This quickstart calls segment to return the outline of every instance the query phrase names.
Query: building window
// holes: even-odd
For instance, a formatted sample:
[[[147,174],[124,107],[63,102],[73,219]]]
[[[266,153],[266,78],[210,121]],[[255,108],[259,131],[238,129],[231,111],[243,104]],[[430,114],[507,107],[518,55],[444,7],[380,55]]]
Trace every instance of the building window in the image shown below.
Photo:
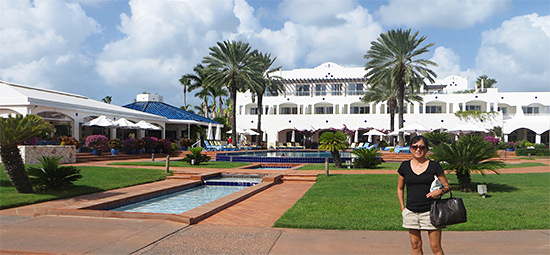
[[[370,107],[368,106],[360,106],[356,107],[351,107],[350,110],[350,114],[369,114],[370,112]]]
[[[331,89],[331,94],[334,96],[339,95],[337,96],[342,95],[342,84],[332,84]]]
[[[315,114],[333,114],[333,107],[315,107]]]
[[[315,95],[318,96],[325,96],[326,94],[326,85],[322,85],[319,84],[315,85]]]
[[[539,107],[522,107],[525,114],[538,114],[539,112]]]
[[[250,108],[250,115],[254,115],[258,114],[257,108]]]
[[[296,88],[296,96],[310,96],[310,85],[297,85]]]
[[[279,114],[297,114],[298,112],[298,108],[296,107],[284,107],[282,108],[281,109],[281,113]]]
[[[502,114],[505,115],[507,114],[507,107],[501,107],[503,108],[499,107],[498,106],[498,111],[502,111]]]
[[[350,84],[348,88],[348,95],[362,95],[364,93],[363,88],[363,84]]]
[[[442,113],[442,107],[440,106],[426,106],[426,111],[427,115],[429,113]]]
[[[481,111],[481,106],[479,105],[466,105],[466,111]]]

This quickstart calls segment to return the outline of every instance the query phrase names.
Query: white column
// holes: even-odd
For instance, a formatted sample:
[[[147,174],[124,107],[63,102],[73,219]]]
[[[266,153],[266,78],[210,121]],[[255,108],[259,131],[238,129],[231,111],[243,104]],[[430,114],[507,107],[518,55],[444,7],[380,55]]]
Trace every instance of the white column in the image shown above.
[[[504,134],[503,140],[505,141],[503,142],[508,142],[508,134]]]
[[[118,138],[116,136],[116,134],[117,128],[110,128],[110,139]]]
[[[72,137],[78,140],[80,139],[80,128],[79,121],[76,119],[74,119],[72,125],[73,123]]]
[[[535,142],[536,144],[540,144],[541,142],[541,135],[540,134],[536,134],[535,138]]]
[[[162,140],[166,139],[166,127],[164,127],[166,126],[162,127],[161,134],[161,139],[164,139]]]
[[[145,130],[143,129],[139,129],[138,132],[138,134],[136,138],[142,139],[141,138],[145,137]]]

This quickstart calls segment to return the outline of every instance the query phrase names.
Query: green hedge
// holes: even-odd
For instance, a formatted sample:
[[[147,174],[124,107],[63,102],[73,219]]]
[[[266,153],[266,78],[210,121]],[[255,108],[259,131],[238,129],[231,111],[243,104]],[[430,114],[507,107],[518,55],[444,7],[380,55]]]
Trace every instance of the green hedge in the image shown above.
[[[529,154],[532,156],[550,156],[550,150],[546,149],[538,148],[532,149],[522,148],[518,148],[516,151],[516,155],[519,156],[528,156]]]

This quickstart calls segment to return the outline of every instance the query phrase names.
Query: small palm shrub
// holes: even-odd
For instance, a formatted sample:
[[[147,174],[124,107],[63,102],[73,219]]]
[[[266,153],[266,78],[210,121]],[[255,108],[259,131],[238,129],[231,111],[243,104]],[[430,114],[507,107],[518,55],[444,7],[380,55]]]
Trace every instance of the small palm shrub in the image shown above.
[[[59,167],[59,162],[62,156],[56,157],[47,156],[43,156],[38,158],[41,163],[41,167],[30,167],[27,172],[28,172],[31,182],[37,189],[42,190],[59,189],[73,184],[73,182],[81,178],[80,170],[73,166],[69,166]]]
[[[484,170],[488,170],[499,173],[495,170],[504,166],[504,162],[497,160],[491,160],[491,158],[498,157],[497,151],[498,147],[493,146],[490,142],[485,141],[482,137],[475,135],[465,135],[460,137],[458,141],[451,144],[442,144],[433,148],[433,154],[431,157],[436,161],[440,161],[443,169],[456,172],[457,177],[460,190],[467,192],[472,192],[470,173],[474,172],[478,172],[482,174]]]
[[[183,161],[193,165],[198,165],[202,162],[208,162],[211,158],[210,156],[200,153],[203,151],[203,147],[195,147],[189,149],[190,153],[188,154],[182,159]]]
[[[354,150],[351,152],[359,157],[354,160],[354,166],[357,168],[374,168],[378,165],[382,163],[380,156],[383,155],[377,151],[379,150],[375,148],[370,149],[364,148],[359,148]]]
[[[443,143],[449,143],[453,140],[450,137],[449,133],[445,132],[429,132],[423,135],[428,139],[431,144],[431,145],[435,146],[439,145]]]
[[[342,131],[338,131],[334,133],[330,132],[326,132],[322,134],[319,140],[320,145],[319,148],[321,150],[330,151],[332,155],[334,163],[336,168],[342,168],[342,164],[340,155],[338,151],[343,151],[348,148],[347,137]]]

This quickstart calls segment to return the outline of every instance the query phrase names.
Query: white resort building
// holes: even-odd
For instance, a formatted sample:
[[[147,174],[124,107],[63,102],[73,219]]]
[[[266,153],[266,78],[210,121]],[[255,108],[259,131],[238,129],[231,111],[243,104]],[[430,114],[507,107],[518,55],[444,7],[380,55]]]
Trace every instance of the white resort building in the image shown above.
[[[303,142],[303,132],[313,133],[313,141],[318,141],[319,134],[328,129],[347,129],[350,141],[366,141],[367,137],[362,135],[371,129],[389,130],[390,120],[386,103],[361,103],[361,97],[369,88],[364,77],[366,73],[363,67],[343,67],[334,63],[328,62],[314,68],[283,71],[277,74],[284,79],[285,92],[278,94],[267,92],[263,99],[262,129],[266,134],[263,138],[269,145],[278,142]],[[545,143],[548,147],[550,124],[550,92],[499,92],[497,88],[482,89],[472,93],[453,93],[468,90],[468,79],[453,75],[439,80],[422,91],[423,102],[405,103],[404,126],[416,124],[431,130],[442,129],[452,129],[468,123],[487,129],[500,127],[504,136],[504,141],[513,141],[526,139],[534,143]],[[239,129],[257,129],[257,115],[258,107],[250,92],[237,94],[237,124]],[[458,117],[455,112],[474,110],[488,113],[476,118]],[[398,117],[396,113],[395,118],[395,129],[398,129]]]

